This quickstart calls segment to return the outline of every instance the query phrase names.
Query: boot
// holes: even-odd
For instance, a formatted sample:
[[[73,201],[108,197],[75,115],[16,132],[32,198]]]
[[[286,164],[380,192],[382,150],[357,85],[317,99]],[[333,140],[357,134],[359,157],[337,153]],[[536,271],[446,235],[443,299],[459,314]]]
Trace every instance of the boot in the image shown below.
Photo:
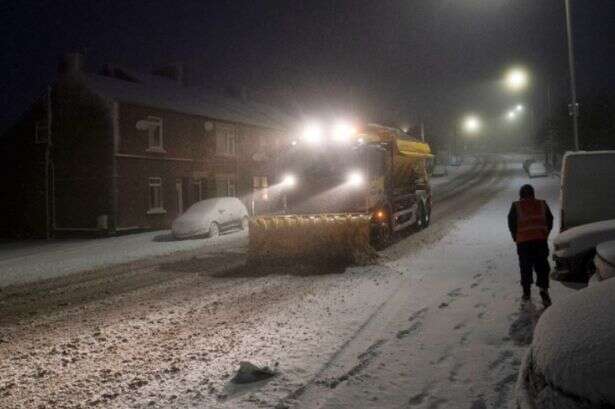
[[[523,290],[522,301],[529,301],[531,298],[531,292],[530,288],[524,288]]]
[[[549,295],[548,289],[541,289],[540,291],[540,295],[542,299],[542,302],[545,308],[549,307],[552,303],[551,299]]]

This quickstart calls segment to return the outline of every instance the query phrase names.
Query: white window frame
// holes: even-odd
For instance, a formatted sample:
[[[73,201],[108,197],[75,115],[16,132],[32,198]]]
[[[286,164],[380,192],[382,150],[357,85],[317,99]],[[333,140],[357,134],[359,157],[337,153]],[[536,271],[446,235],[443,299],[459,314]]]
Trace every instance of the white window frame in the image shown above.
[[[215,129],[216,147],[216,155],[221,156],[225,156],[232,157],[236,156],[237,138],[237,130],[235,126],[227,124],[218,124]]]
[[[147,213],[150,214],[163,214],[167,212],[164,208],[164,204],[163,185],[161,177],[149,177],[148,182],[148,203],[149,209]],[[152,188],[158,188],[153,191],[157,191],[157,198],[152,199]]]
[[[48,122],[47,120],[41,121],[36,121],[35,124],[35,143],[38,144],[44,144],[48,143],[49,139],[49,131]]]
[[[163,132],[163,119],[159,117],[153,116],[148,116],[147,121],[149,122],[148,131],[148,152],[158,152],[165,153],[164,147]],[[156,131],[158,131],[159,135],[158,144],[155,140]]]

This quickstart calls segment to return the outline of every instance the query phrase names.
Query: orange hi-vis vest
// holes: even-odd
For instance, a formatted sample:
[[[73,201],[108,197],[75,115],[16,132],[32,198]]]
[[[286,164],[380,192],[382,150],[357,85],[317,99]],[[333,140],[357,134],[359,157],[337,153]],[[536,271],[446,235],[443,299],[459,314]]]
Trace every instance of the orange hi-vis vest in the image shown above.
[[[520,243],[535,240],[547,240],[549,232],[547,224],[546,205],[544,201],[535,199],[523,199],[515,202],[517,217],[516,243]]]

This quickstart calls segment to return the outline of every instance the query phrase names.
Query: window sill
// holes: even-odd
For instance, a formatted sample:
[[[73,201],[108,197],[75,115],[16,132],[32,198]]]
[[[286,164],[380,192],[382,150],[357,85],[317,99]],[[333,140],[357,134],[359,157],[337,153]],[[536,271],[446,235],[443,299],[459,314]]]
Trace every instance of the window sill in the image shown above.
[[[159,215],[166,214],[167,212],[165,209],[161,208],[155,208],[147,211],[147,214],[150,215]]]
[[[151,147],[147,149],[146,152],[155,153],[165,153],[166,155],[167,151],[164,149],[159,147]]]

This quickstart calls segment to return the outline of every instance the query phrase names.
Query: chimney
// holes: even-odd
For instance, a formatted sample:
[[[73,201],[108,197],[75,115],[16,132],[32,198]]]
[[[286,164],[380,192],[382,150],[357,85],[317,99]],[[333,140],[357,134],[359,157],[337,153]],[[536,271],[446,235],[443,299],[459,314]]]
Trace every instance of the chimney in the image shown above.
[[[58,69],[58,73],[62,75],[75,75],[82,74],[84,69],[84,58],[82,54],[75,52],[71,53],[68,53],[63,56],[59,64]]]
[[[175,63],[156,69],[152,70],[152,74],[168,78],[177,82],[178,84],[183,85],[184,83],[184,67],[183,63]]]

